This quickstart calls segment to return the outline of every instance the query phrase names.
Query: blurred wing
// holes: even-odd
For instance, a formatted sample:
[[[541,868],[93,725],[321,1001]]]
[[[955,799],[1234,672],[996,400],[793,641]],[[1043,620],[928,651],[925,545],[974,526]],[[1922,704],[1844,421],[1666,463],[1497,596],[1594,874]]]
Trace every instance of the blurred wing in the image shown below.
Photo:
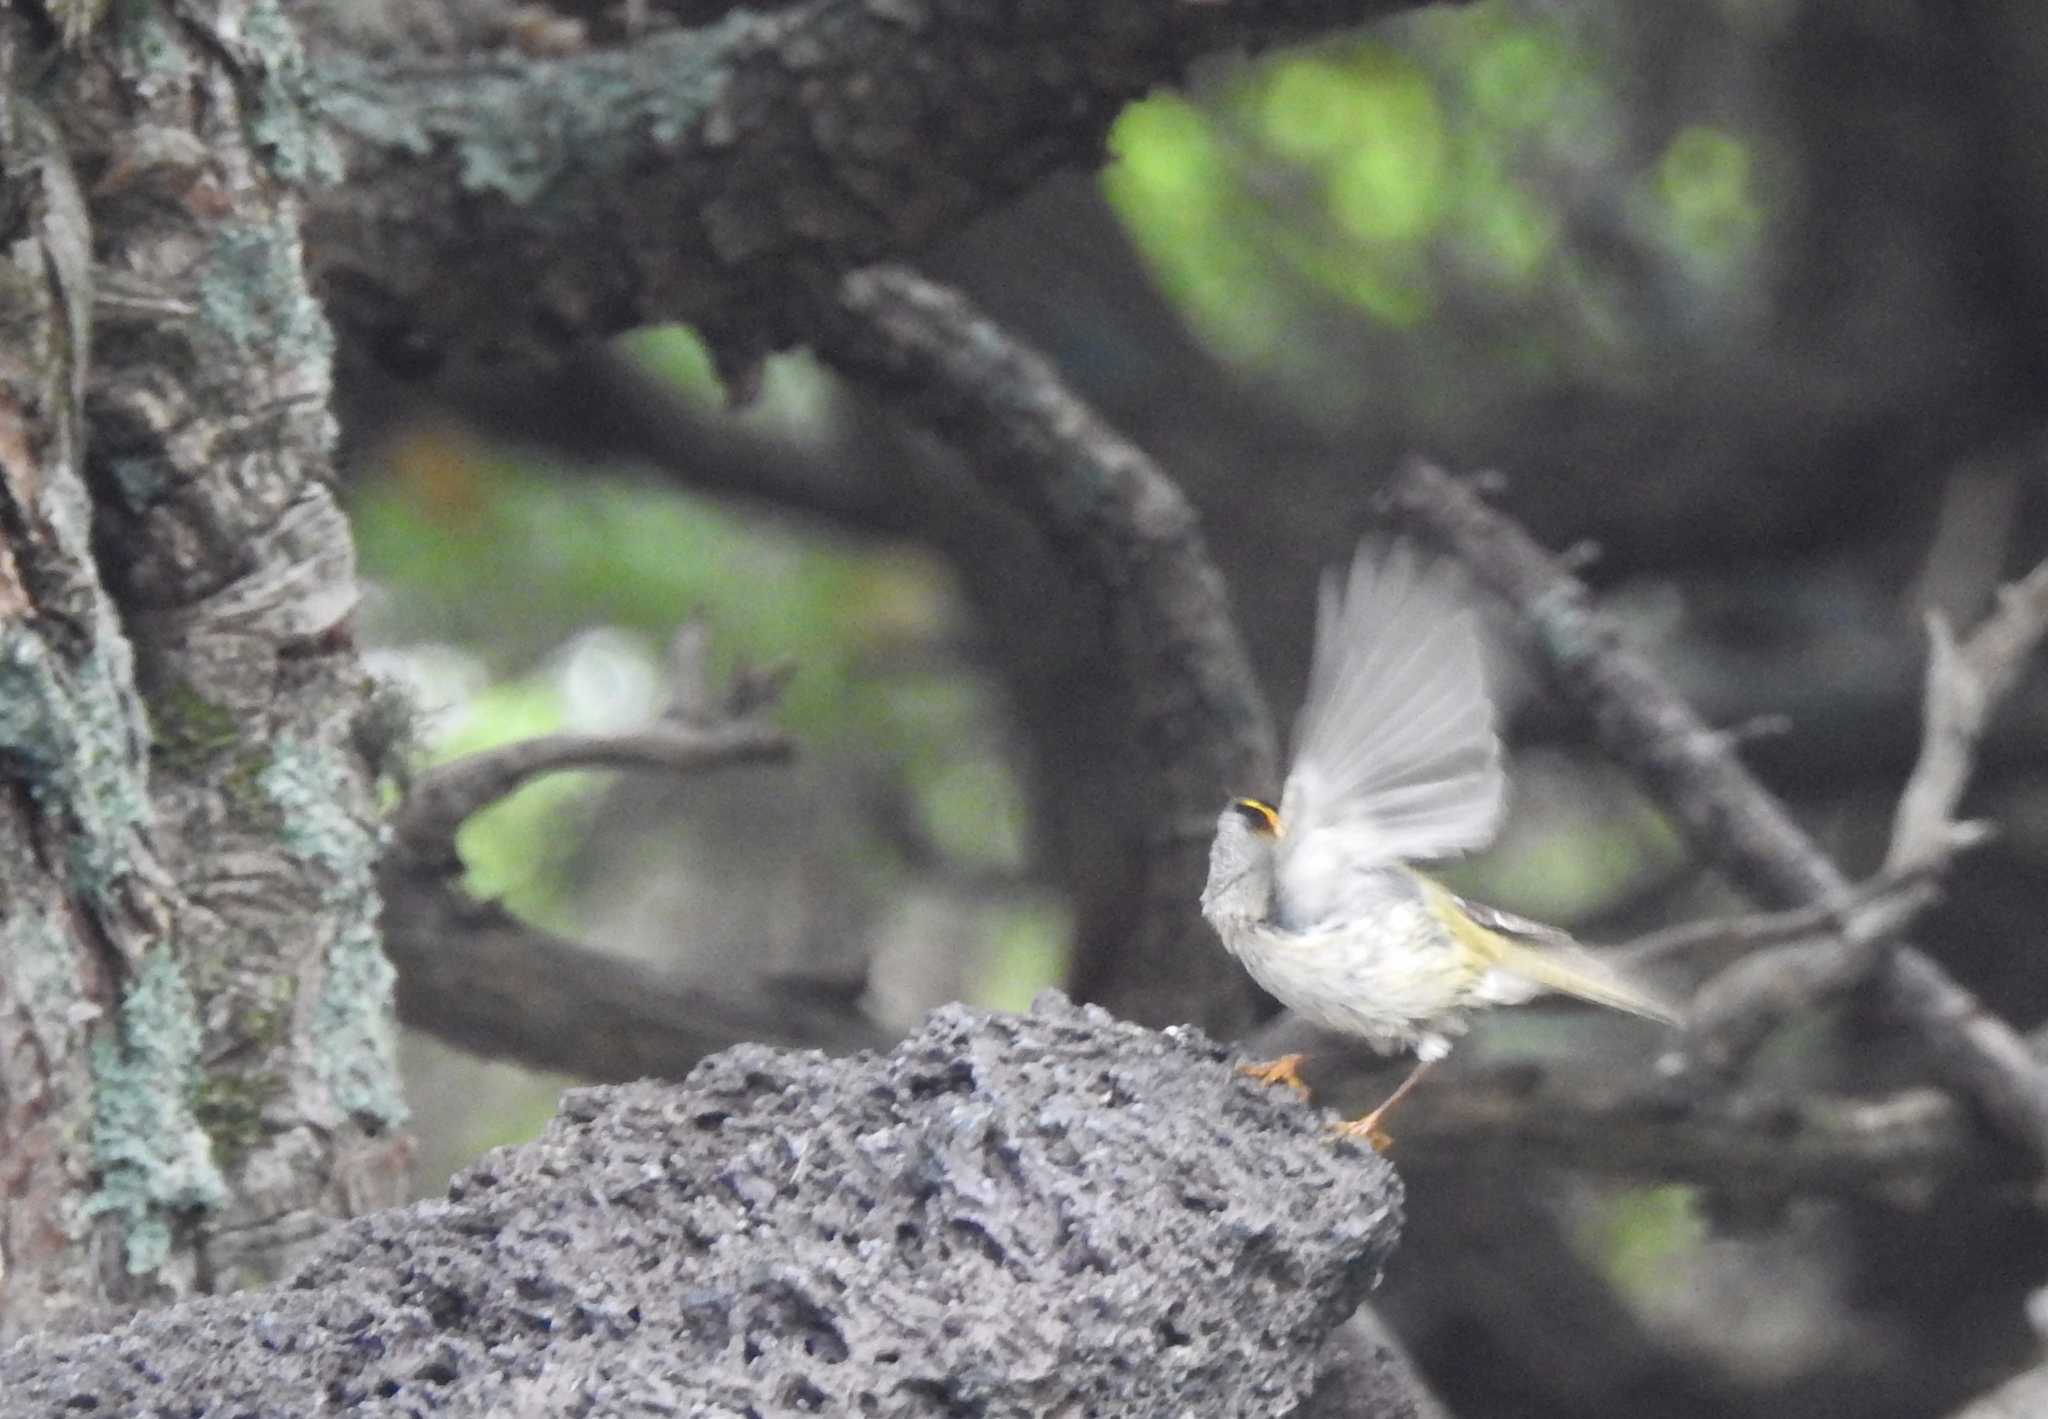
[[[1504,780],[1475,621],[1448,566],[1426,564],[1405,544],[1367,545],[1360,549],[1346,580],[1327,573],[1321,589],[1308,695],[1296,725],[1294,759],[1284,788],[1278,884],[1283,912],[1303,925],[1342,907],[1362,874],[1395,861],[1440,858],[1484,845],[1495,833],[1504,803]]]

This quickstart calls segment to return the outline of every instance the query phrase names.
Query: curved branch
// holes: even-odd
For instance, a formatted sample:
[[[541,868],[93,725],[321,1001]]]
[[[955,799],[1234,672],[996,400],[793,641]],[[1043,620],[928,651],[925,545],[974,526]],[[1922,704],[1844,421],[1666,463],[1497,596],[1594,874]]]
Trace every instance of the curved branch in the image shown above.
[[[1075,980],[1076,992],[1138,1018],[1159,1022],[1194,1020],[1231,1033],[1253,1018],[1255,996],[1243,972],[1219,949],[1195,912],[1216,811],[1229,795],[1275,782],[1277,754],[1273,730],[1191,507],[1152,461],[1067,390],[1050,364],[996,327],[962,297],[905,272],[880,269],[856,273],[844,282],[842,315],[829,322],[821,352],[844,372],[877,388],[899,408],[955,443],[988,486],[1031,518],[1075,576],[1100,590],[1134,697],[1134,750],[1143,758],[1154,836],[1135,846],[1141,880],[1135,928],[1094,974]]]

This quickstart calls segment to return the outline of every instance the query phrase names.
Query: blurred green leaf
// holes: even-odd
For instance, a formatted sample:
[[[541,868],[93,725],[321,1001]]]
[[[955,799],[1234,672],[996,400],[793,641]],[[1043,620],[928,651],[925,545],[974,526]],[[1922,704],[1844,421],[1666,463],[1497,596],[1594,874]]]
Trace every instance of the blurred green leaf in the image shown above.
[[[1640,1301],[1650,1300],[1684,1282],[1685,1271],[1672,1263],[1702,1246],[1708,1234],[1699,1206],[1699,1189],[1689,1185],[1672,1184],[1628,1189],[1600,1199],[1584,1217],[1577,1236],[1581,1247],[1598,1261],[1622,1292]]]
[[[1041,990],[1065,980],[1071,929],[1070,914],[1063,905],[1048,902],[1025,905],[999,912],[994,934],[994,945],[980,974],[969,984],[968,995],[973,1002],[987,1008],[1023,1012]]]
[[[1656,169],[1655,187],[1666,232],[1681,254],[1702,265],[1723,266],[1745,255],[1763,230],[1763,212],[1754,190],[1750,148],[1737,136],[1711,127],[1695,126],[1682,130],[1670,143]]]

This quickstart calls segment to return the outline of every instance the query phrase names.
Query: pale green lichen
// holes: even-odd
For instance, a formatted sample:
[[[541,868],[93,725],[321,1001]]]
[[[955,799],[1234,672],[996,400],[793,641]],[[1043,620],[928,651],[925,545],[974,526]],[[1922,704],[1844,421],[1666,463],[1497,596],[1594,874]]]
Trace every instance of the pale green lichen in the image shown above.
[[[260,784],[282,815],[282,837],[290,852],[321,873],[320,900],[336,920],[311,1024],[314,1068],[337,1102],[347,1112],[394,1128],[408,1117],[397,1069],[392,997],[395,975],[381,949],[376,868],[383,849],[383,827],[352,814],[346,806],[361,794],[338,749],[289,739],[277,743]]]
[[[278,179],[296,185],[333,183],[343,176],[339,150],[320,119],[304,53],[293,25],[275,0],[252,0],[241,24],[241,39],[259,55],[259,79],[250,98],[248,124],[250,136]]]
[[[67,825],[66,848],[74,883],[89,899],[102,898],[130,868],[135,832],[151,813],[142,768],[142,735],[132,699],[122,689],[131,683],[128,646],[117,635],[94,642],[88,654],[74,662],[61,657],[46,641],[17,621],[0,628],[0,755],[13,759],[37,806]]]
[[[459,182],[465,191],[501,195],[518,206],[534,206],[560,186],[634,165],[649,142],[665,150],[695,131],[727,88],[732,51],[750,38],[759,21],[744,11],[703,29],[653,38],[627,51],[599,51],[546,66],[545,83],[528,69],[472,86],[474,101],[444,132],[456,152]]]
[[[294,231],[286,222],[228,223],[218,228],[198,289],[201,316],[238,356],[260,354],[268,365],[288,364],[304,358],[331,361],[334,335],[307,287]]]
[[[92,1058],[95,1080],[94,1155],[101,1186],[83,1205],[86,1216],[115,1215],[123,1222],[126,1269],[133,1275],[155,1271],[169,1256],[178,1215],[220,1207],[228,1194],[207,1136],[191,1106],[198,1088],[201,1035],[196,1004],[178,963],[161,945],[146,954],[112,1024],[93,1041]]]
[[[194,71],[194,57],[164,13],[166,7],[147,0],[122,0],[112,29],[123,54],[123,71],[170,87],[182,84]]]

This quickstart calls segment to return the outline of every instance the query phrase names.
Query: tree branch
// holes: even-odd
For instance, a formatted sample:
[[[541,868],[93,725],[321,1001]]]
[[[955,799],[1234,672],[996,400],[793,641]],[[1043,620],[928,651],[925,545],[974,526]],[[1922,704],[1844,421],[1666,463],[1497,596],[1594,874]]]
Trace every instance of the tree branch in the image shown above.
[[[420,775],[392,816],[393,836],[379,871],[387,954],[398,971],[397,1006],[401,1021],[474,1053],[599,1080],[681,1076],[706,1054],[753,1040],[842,1051],[885,1046],[889,1038],[858,1006],[858,983],[766,979],[742,984],[682,979],[583,946],[520,922],[493,903],[476,901],[454,880],[461,867],[455,834],[469,817],[534,777],[567,768],[601,765],[692,772],[715,766],[786,757],[793,748],[785,733],[747,721],[773,700],[787,674],[741,668],[721,690],[711,686],[707,630],[693,621],[680,629],[670,647],[674,703],[656,727],[625,735],[549,735],[466,756]]]
[[[1707,727],[1592,609],[1588,593],[1515,525],[1438,469],[1417,461],[1404,470],[1389,493],[1393,510],[1450,545],[1481,580],[1514,605],[1526,621],[1561,692],[1590,713],[1608,751],[1637,770],[1700,848],[1767,903],[1837,907],[1850,891],[1849,883],[1735,757],[1724,738]],[[1879,980],[1884,1004],[1931,1050],[1942,1080],[1977,1102],[1998,1125],[2038,1159],[2048,1159],[2048,1080],[2018,1035],[1920,952],[1901,946],[1884,959]],[[1853,986],[1860,977],[1844,973],[1851,964],[1870,960],[1881,933],[1867,940],[1830,943],[1817,951],[1790,946],[1740,964],[1753,980],[1747,1009],[1717,1014],[1721,1037],[1694,1039],[1693,1058],[1730,1069],[1790,1010],[1809,1008]],[[1775,958],[1777,975],[1766,984],[1754,975]]]
[[[707,29],[654,36],[625,48],[540,60],[500,52],[472,63],[368,62],[330,46],[319,55],[328,115],[341,141],[350,183],[327,190],[307,234],[336,325],[397,368],[504,367],[631,327],[678,319],[697,323],[741,379],[758,355],[804,336],[805,284],[922,247],[1060,169],[1099,165],[1109,127],[1127,102],[1180,77],[1201,56],[1297,41],[1411,7],[1405,0],[1130,0],[1110,7],[1088,0],[992,7],[979,0],[814,0],[766,14],[741,10]]]
[[[597,1081],[624,1081],[646,1077],[679,1079],[707,1055],[736,1044],[754,1041],[843,1052],[886,1047],[893,1037],[859,1009],[857,987],[770,979],[740,983],[685,978],[579,944],[519,921],[494,903],[477,901],[440,871],[393,853],[379,875],[386,910],[385,949],[398,974],[395,1002],[401,1022],[473,1053]]]
[[[1685,1076],[1659,1076],[1644,1060],[1619,1069],[1473,1051],[1458,1051],[1404,1109],[1394,1160],[1401,1166],[1459,1168],[1548,1164],[1585,1172],[1700,1184],[1727,1196],[1834,1196],[1918,1209],[1952,1186],[2023,1191],[2028,1181],[2024,1155],[1981,1128],[1965,1105],[1950,1093],[1921,1086],[1865,1096],[1768,1088],[1704,1089]],[[1307,1075],[1319,1104],[1344,1111],[1383,1098],[1401,1068],[1348,1039],[1326,1035],[1289,1016],[1263,1028],[1246,1047],[1261,1055],[1308,1050]],[[2048,1034],[2026,1042],[2036,1060],[2048,1052]]]
[[[1977,758],[1977,749],[1992,716],[2013,688],[2048,627],[2048,561],[2021,580],[2000,590],[1997,607],[1960,646],[1943,616],[1929,615],[1930,661],[1926,679],[1922,752],[1897,808],[1885,868],[1893,872],[1945,862],[1960,841],[1974,841],[1978,835],[1953,817]]]
[[[687,774],[718,766],[789,758],[794,746],[786,733],[761,726],[735,725],[709,728],[664,723],[630,734],[550,734],[470,754],[423,772],[392,816],[393,831],[406,852],[424,861],[454,861],[456,833],[468,819],[537,777],[566,770],[595,767],[660,769]]]
[[[1220,950],[1195,912],[1216,812],[1229,794],[1273,784],[1277,776],[1274,734],[1191,508],[1151,460],[1068,391],[1047,362],[1002,332],[961,297],[903,271],[878,269],[854,274],[843,284],[841,316],[829,320],[821,352],[850,376],[876,388],[904,412],[952,441],[991,489],[1030,517],[1074,576],[1100,589],[1128,677],[1134,706],[1133,747],[1144,765],[1151,838],[1134,846],[1139,876],[1135,921],[1128,935],[1075,978],[1076,991],[1121,1013],[1160,1023],[1191,1019],[1230,1033],[1253,1019],[1255,995],[1244,973]]]

